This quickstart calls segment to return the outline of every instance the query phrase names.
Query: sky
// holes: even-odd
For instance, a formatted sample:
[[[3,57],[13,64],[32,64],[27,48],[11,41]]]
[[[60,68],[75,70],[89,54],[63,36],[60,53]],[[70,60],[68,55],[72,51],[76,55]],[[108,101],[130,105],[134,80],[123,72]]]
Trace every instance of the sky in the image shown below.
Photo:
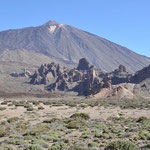
[[[71,25],[78,28],[92,33],[116,43],[126,47],[140,54],[150,57],[150,0],[0,0],[0,31],[12,29],[22,28],[32,26],[38,26],[43,24],[51,20],[54,20],[59,23]]]

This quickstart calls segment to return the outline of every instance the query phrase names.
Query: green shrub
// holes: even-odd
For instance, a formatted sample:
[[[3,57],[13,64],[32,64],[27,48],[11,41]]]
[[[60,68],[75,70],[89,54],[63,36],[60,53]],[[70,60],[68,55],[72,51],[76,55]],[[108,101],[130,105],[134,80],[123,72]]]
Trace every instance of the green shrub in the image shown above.
[[[146,117],[142,116],[138,118],[139,119],[136,121],[141,123],[148,120]]]
[[[19,120],[19,118],[17,117],[12,117],[8,119],[7,120],[8,123],[14,122]]]
[[[0,107],[0,111],[6,110],[6,108],[4,107]]]
[[[32,140],[32,144],[37,144],[42,146],[46,148],[48,148],[48,143],[45,141],[41,139],[34,139],[36,140]]]
[[[94,136],[97,138],[101,138],[101,134],[102,133],[96,132]]]
[[[147,138],[147,133],[144,131],[140,131],[139,134],[139,138],[142,140],[146,140]]]
[[[18,131],[25,131],[27,129],[28,125],[24,123],[20,123],[16,125],[15,129]]]
[[[30,107],[26,109],[28,110],[26,111],[33,111],[35,109],[31,107]]]
[[[42,103],[45,105],[49,105],[53,104],[49,101],[46,101]]]
[[[25,141],[21,139],[15,139],[11,138],[13,139],[8,139],[7,142],[9,144],[17,145],[21,145],[26,143],[27,145],[27,141]]]
[[[84,120],[73,120],[71,121],[65,126],[69,129],[79,129],[81,127],[85,126],[86,124]]]
[[[76,146],[72,146],[68,149],[71,150],[85,150],[80,146],[74,145]]]
[[[6,136],[7,133],[5,128],[2,126],[0,126],[0,137],[2,137]]]
[[[25,150],[43,150],[43,149],[40,145],[36,144],[32,144],[34,145],[31,145],[24,149]]]
[[[49,132],[48,135],[43,138],[44,140],[49,141],[57,141],[59,137],[60,138],[62,135],[62,133],[61,132],[53,131],[51,132]]]
[[[32,104],[36,106],[38,106],[40,103],[37,101],[33,101]]]
[[[105,150],[141,150],[137,147],[139,146],[137,146],[133,143],[129,141],[123,141],[117,140],[119,141],[114,141],[108,144],[104,149]]]
[[[145,146],[146,148],[150,148],[150,144],[146,144]]]
[[[30,103],[26,103],[25,105],[24,103],[24,108],[32,108],[32,105]]]
[[[44,107],[40,106],[39,105],[38,110],[44,110]]]
[[[61,120],[57,118],[51,118],[53,119],[48,119],[43,121],[43,123],[50,123]]]
[[[88,142],[88,147],[97,147],[99,145],[95,142],[90,142],[89,144]]]
[[[27,136],[31,135],[32,136],[36,136],[38,133],[36,130],[35,131],[31,131],[27,132],[24,133],[23,136]]]
[[[72,115],[71,114],[70,118],[77,119],[82,119],[86,120],[90,119],[90,116],[88,114],[84,113],[76,113]]]
[[[91,133],[89,132],[84,132],[83,134],[82,132],[81,138],[82,138],[86,139],[91,137]]]
[[[13,103],[16,107],[19,106],[24,106],[26,102],[24,101],[17,101],[19,102],[14,101]]]
[[[38,124],[36,125],[32,128],[23,134],[23,136],[29,136],[29,135],[33,136],[37,136],[38,134],[47,133],[49,131],[49,127],[45,124]]]
[[[80,104],[79,107],[83,108],[83,109],[88,107],[88,105],[86,104]]]
[[[0,104],[3,105],[7,105],[7,101],[4,101]]]
[[[66,148],[66,144],[61,142],[62,143],[55,143],[47,150],[62,150],[65,146]]]
[[[0,145],[0,150],[14,150],[11,146],[5,145],[1,146]]]

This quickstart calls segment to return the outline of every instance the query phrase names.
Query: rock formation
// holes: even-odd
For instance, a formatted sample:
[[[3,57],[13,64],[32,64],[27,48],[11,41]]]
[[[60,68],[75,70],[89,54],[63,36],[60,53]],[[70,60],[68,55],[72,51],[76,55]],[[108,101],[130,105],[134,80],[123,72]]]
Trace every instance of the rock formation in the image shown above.
[[[90,65],[88,61],[84,58],[83,58],[79,60],[79,64],[78,65],[77,70],[88,70],[94,66],[92,65]]]
[[[120,63],[118,70],[119,68],[120,72],[127,72],[127,70],[125,66],[121,64]]]
[[[144,89],[148,89],[146,84],[142,84],[141,86],[136,86],[133,84],[137,84],[147,78],[150,78],[150,66],[149,66],[145,68],[133,75],[128,73],[126,67],[123,65],[119,65],[118,69],[117,69],[112,72],[108,73],[104,73],[100,70],[95,69],[93,65],[91,65],[85,58],[81,58],[83,59],[80,59],[77,68],[70,69],[64,68],[63,68],[58,64],[56,64],[53,62],[49,64],[43,64],[31,77],[30,83],[33,84],[39,84],[37,85],[44,84],[46,89],[46,90],[51,91],[61,90],[62,91],[73,91],[78,92],[78,95],[83,95],[87,96],[92,95],[96,95],[99,93],[104,93],[109,97],[112,92],[112,97],[122,97],[125,93],[130,95],[129,98],[134,97],[134,93],[132,96],[132,92],[137,93],[140,88]],[[129,86],[124,85],[125,82]],[[125,97],[128,97],[126,94]],[[108,90],[103,90],[106,89]]]
[[[127,70],[125,66],[121,64],[120,64],[118,68],[119,69],[117,69],[112,72],[116,75],[126,74],[127,72]]]
[[[42,64],[40,68],[39,67],[38,71],[35,71],[35,72],[31,78],[31,79],[30,83],[33,84],[46,84],[44,85],[51,83],[59,76],[63,73],[63,69],[61,69],[59,64],[55,64],[53,61],[51,64]]]
[[[10,74],[12,77],[30,77],[31,75],[30,71],[29,71],[25,69],[24,68],[22,73],[20,73],[14,72]]]
[[[15,77],[19,77],[19,74],[15,72],[14,72],[10,74],[10,76]]]
[[[132,79],[130,79],[132,83],[136,83],[137,84],[143,81],[148,78],[150,78],[150,64],[149,66],[144,68],[141,70],[136,72],[131,78]]]
[[[32,76],[30,82],[32,84],[44,84],[46,85],[46,89],[50,91],[60,90],[64,91],[68,90],[72,90],[79,91],[77,92],[81,95],[85,95],[85,91],[84,93],[83,90],[86,86],[87,92],[86,96],[92,93],[90,91],[91,87],[96,87],[98,83],[99,79],[96,75],[96,73],[94,67],[91,65],[89,63],[85,58],[81,58],[83,59],[79,60],[79,64],[77,68],[71,69],[61,68],[59,64],[55,64],[53,61],[51,64],[43,64]],[[81,88],[81,86],[83,83],[83,88]],[[69,84],[70,86],[72,88],[69,88]],[[77,89],[78,87],[78,90],[74,90]],[[72,86],[73,85],[75,86]]]
[[[47,90],[52,91],[59,90],[64,91],[68,90],[68,86],[66,80],[62,77],[64,76],[59,76],[56,81],[55,83],[51,84],[47,87]]]

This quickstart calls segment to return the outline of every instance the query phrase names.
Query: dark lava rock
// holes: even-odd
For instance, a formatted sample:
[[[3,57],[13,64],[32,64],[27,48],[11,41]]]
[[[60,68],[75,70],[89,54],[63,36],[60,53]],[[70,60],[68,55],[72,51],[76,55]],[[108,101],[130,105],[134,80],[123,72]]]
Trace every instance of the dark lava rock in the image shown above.
[[[85,59],[87,58],[83,58],[79,60],[79,64],[78,65],[77,70],[88,70],[92,67],[94,66],[91,66],[87,60]]]

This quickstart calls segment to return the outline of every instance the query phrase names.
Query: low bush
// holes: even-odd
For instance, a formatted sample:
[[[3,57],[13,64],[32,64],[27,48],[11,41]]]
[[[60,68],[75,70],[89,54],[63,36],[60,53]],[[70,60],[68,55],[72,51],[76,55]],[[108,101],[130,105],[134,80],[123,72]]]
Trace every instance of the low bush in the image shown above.
[[[72,115],[71,114],[70,118],[77,119],[82,119],[86,120],[90,119],[90,116],[88,114],[84,113],[76,113]]]
[[[31,107],[26,109],[28,110],[26,111],[33,111],[35,109]]]
[[[31,145],[24,149],[25,150],[43,150],[43,149],[40,145],[36,144],[32,144],[34,145]]]
[[[40,106],[39,105],[38,110],[44,110],[44,107]]]
[[[141,150],[137,147],[139,146],[137,146],[133,143],[129,141],[125,141],[117,140],[119,141],[114,141],[108,144],[104,149],[105,150]]]
[[[66,144],[61,142],[59,143],[55,143],[47,150],[61,150],[66,147]]]
[[[53,119],[48,119],[43,121],[43,123],[50,123],[55,122],[61,120],[57,118],[51,118]]]
[[[84,120],[73,120],[71,121],[65,126],[69,129],[79,129],[81,127],[85,126],[86,124]]]
[[[0,145],[0,150],[14,150],[11,146],[5,145],[1,146]]]
[[[148,120],[146,117],[142,116],[138,118],[137,122],[141,123]]]
[[[0,104],[3,105],[7,105],[7,101],[4,101]]]
[[[0,137],[2,137],[6,136],[7,132],[5,128],[2,126],[0,126]]]
[[[88,142],[88,147],[98,147],[98,144],[95,142],[90,142],[89,144]]]
[[[17,117],[10,117],[12,118],[8,118],[7,121],[9,123],[14,122],[19,120],[19,118]]]
[[[6,107],[0,107],[0,111],[6,110]]]
[[[75,145],[76,146],[72,146],[68,149],[71,150],[84,150],[81,146]]]

